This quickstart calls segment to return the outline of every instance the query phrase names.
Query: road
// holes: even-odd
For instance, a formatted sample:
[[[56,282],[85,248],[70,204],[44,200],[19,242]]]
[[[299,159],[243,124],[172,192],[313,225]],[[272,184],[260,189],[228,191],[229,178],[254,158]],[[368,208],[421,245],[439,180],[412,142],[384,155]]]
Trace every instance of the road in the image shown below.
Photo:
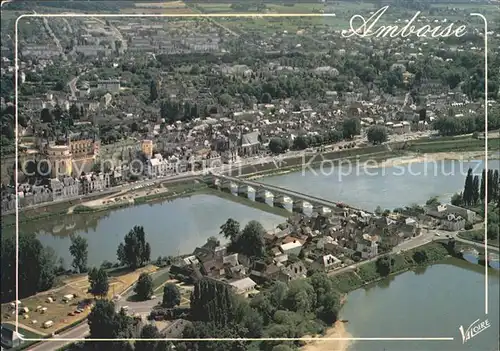
[[[46,29],[49,34],[52,38],[59,51],[62,56],[64,60],[67,60],[67,56],[65,55],[64,50],[58,38],[56,37],[49,24],[47,18],[43,17],[43,22]]]
[[[71,329],[56,336],[56,339],[57,341],[50,341],[42,342],[28,349],[31,351],[53,351],[73,343],[73,341],[62,340],[57,340],[57,339],[83,339],[89,335],[89,327],[85,320],[79,325]],[[127,301],[127,299],[134,294],[133,290],[134,284],[126,290],[118,301],[115,301],[117,311],[125,306],[129,306],[129,311],[132,313],[136,313],[142,315],[148,315],[152,308],[158,304],[158,298],[151,300],[136,302]],[[163,268],[151,274],[152,278],[165,272],[169,268]]]
[[[123,36],[119,30],[112,24],[108,21],[108,23],[100,18],[92,17],[92,19],[104,25],[104,26],[108,26],[109,23],[109,27],[113,32],[116,38],[121,41],[122,49],[121,47],[122,52],[125,52],[127,49],[127,45],[128,45],[127,41]]]

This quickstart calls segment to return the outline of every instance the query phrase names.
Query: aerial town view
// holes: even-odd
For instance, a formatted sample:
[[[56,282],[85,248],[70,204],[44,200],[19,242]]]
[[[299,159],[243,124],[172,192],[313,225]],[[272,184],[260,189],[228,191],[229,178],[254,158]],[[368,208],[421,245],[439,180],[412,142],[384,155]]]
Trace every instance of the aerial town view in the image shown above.
[[[494,0],[272,0],[129,1],[69,0],[38,1],[10,0],[1,4],[1,282],[1,350],[208,351],[499,351],[500,113],[500,1]]]

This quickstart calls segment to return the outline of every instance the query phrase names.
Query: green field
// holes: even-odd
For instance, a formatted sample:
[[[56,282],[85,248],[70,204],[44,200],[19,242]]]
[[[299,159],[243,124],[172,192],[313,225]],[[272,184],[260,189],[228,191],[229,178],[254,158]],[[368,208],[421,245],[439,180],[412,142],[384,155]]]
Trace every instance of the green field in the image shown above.
[[[458,233],[458,237],[467,240],[483,243],[484,239],[485,232],[484,229],[479,229],[475,230],[471,230]],[[497,237],[498,238],[488,240],[488,246],[492,246],[499,247],[499,238]]]

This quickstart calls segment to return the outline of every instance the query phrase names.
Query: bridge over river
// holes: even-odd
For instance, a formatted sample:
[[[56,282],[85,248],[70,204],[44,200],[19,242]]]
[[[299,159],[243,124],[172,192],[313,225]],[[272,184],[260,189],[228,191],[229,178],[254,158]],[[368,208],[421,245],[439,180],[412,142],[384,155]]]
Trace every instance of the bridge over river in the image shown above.
[[[265,202],[269,199],[272,199],[275,206],[282,207],[289,203],[293,205],[293,211],[302,212],[305,207],[312,207],[315,212],[321,213],[330,212],[334,209],[346,208],[357,211],[362,211],[366,213],[372,213],[365,210],[352,207],[342,203],[338,203],[333,201],[320,198],[307,194],[273,185],[265,184],[251,180],[238,178],[225,175],[212,174],[207,180],[211,185],[231,192],[236,192],[240,195],[248,196],[251,192],[255,194],[255,200],[261,202]]]
[[[266,184],[251,180],[238,178],[225,175],[213,174],[204,180],[211,185],[230,192],[236,192],[240,195],[247,196],[251,193],[255,193],[255,200],[261,202],[267,202],[268,199],[272,199],[274,206],[280,207],[284,207],[288,204],[292,204],[293,210],[297,212],[303,212],[305,207],[312,207],[313,211],[321,214],[338,210],[343,212],[345,208],[356,211],[362,211],[368,214],[372,214],[372,212],[352,207],[347,204],[339,203],[281,187],[274,185]],[[485,245],[481,243],[463,239],[458,236],[458,232],[443,232],[443,237],[447,234],[458,241],[481,250],[485,250]],[[498,254],[500,248],[488,245],[488,251],[492,251]],[[442,238],[435,241],[440,241],[449,240]]]

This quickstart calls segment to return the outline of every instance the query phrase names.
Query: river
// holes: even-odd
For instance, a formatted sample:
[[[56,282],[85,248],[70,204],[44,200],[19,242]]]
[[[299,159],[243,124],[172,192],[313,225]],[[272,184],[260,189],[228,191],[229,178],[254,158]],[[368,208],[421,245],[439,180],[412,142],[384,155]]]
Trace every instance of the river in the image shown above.
[[[202,245],[209,236],[218,235],[220,226],[229,218],[234,218],[244,224],[250,220],[258,220],[268,229],[282,222],[283,218],[248,206],[211,195],[201,194],[190,197],[92,214],[77,214],[55,217],[21,224],[20,231],[35,232],[43,244],[53,247],[58,255],[63,258],[67,266],[71,262],[69,234],[74,233],[87,237],[89,246],[88,265],[98,265],[105,260],[112,262],[116,261],[116,249],[128,231],[135,225],[141,225],[145,228],[147,240],[152,248],[152,259],[161,256],[191,253],[196,246]],[[482,161],[465,162],[455,161],[440,161],[383,168],[362,168],[356,172],[347,173],[345,168],[328,170],[329,175],[315,175],[313,171],[292,173],[284,175],[263,178],[258,181],[277,185],[335,201],[341,201],[368,210],[374,210],[378,205],[389,209],[414,203],[422,204],[432,196],[438,196],[447,202],[452,194],[463,189],[465,174],[468,168],[472,166],[479,175],[483,169]],[[498,167],[498,161],[490,161],[490,167]],[[12,234],[13,228],[4,230],[5,234]]]
[[[462,350],[495,351],[499,349],[499,276],[497,270],[489,269],[489,314],[485,317],[485,282],[484,267],[455,259],[448,259],[442,263],[433,265],[426,268],[397,275],[348,294],[346,303],[341,311],[341,318],[348,320],[346,331],[354,338],[428,338],[453,337],[453,341],[351,341],[348,351],[433,351],[458,351]],[[486,317],[492,326],[464,344],[459,329],[462,324],[465,329],[477,319],[484,320]]]
[[[20,231],[35,231],[42,244],[52,247],[68,266],[72,260],[69,252],[70,240],[68,236],[72,233],[80,235],[88,239],[88,262],[90,266],[99,265],[105,260],[112,262],[117,262],[117,247],[131,228],[135,225],[143,226],[146,234],[146,240],[151,244],[151,258],[155,259],[159,256],[186,254],[190,253],[198,246],[203,245],[209,236],[216,236],[224,243],[223,237],[219,234],[221,226],[229,217],[239,221],[242,227],[250,220],[257,220],[266,228],[271,229],[284,222],[284,218],[212,195],[200,194],[189,197],[149,204],[145,204],[122,209],[90,214],[75,214],[30,222],[20,225]],[[12,227],[5,231],[12,233]]]
[[[484,161],[473,161],[467,162],[446,160],[448,161],[432,161],[424,163],[415,163],[390,167],[373,167],[363,164],[339,167],[324,167],[321,173],[321,169],[307,170],[287,174],[257,179],[261,182],[286,188],[329,200],[343,202],[358,208],[373,211],[378,205],[383,209],[392,209],[413,204],[424,204],[430,198],[437,195],[442,202],[449,202],[452,195],[463,190],[466,175],[470,166],[479,177],[484,167]],[[496,160],[488,160],[488,168],[498,168],[500,161]]]

